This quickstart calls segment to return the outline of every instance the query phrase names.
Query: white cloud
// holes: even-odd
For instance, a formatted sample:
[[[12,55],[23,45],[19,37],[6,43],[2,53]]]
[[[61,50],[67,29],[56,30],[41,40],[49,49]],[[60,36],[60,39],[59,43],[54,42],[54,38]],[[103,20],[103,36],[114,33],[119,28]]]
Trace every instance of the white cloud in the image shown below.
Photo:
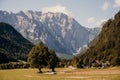
[[[71,13],[67,8],[67,7],[60,5],[55,5],[57,6],[47,7],[42,8],[42,12],[46,13],[47,12],[54,12],[54,13],[58,12],[63,13],[69,15],[71,15]]]
[[[97,20],[93,17],[89,17],[91,18],[88,18],[88,23],[95,23],[96,21]]]
[[[110,7],[110,3],[106,1],[107,2],[104,2],[101,8],[103,9],[101,10],[106,10]]]
[[[103,25],[107,20],[108,19],[102,19],[98,21],[97,20],[96,25],[98,27],[102,27]]]
[[[107,20],[108,19],[98,19],[94,17],[92,17],[88,18],[88,20],[89,28],[100,27],[102,27]]]
[[[120,7],[120,0],[115,0],[115,5],[114,3],[113,8]]]

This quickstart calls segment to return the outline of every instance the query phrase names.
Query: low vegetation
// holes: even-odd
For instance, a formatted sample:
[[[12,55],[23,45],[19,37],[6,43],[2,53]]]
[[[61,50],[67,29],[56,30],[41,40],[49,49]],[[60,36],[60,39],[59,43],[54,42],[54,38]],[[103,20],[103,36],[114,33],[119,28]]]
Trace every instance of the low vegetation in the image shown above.
[[[116,68],[100,69],[73,69],[75,70],[68,68],[57,68],[56,70],[57,74],[53,75],[54,74],[45,74],[50,70],[48,69],[43,69],[43,73],[41,74],[36,73],[38,72],[38,69],[14,69],[8,70],[10,69],[6,70],[0,70],[0,80],[120,80],[120,67],[114,67]]]
[[[28,68],[30,67],[30,64],[29,63],[17,62],[10,62],[8,63],[0,64],[0,69],[18,69],[25,68],[23,69]]]

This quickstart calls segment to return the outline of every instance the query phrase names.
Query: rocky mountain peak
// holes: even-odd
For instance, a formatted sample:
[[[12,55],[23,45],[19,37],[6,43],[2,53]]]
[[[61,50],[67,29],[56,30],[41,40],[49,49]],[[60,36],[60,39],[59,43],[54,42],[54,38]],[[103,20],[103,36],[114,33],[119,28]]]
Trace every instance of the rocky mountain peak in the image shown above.
[[[91,29],[90,31],[86,28],[80,25],[74,18],[70,17],[65,14],[61,13],[51,13],[53,12],[44,13],[36,11],[30,11],[30,10],[26,12],[21,11],[17,13],[13,13],[8,15],[9,14],[4,14],[2,13],[7,13],[7,11],[0,11],[0,22],[5,22],[10,24],[15,27],[15,29],[21,33],[25,38],[29,40],[35,44],[41,41],[47,46],[51,49],[53,49],[57,52],[64,53],[72,54],[72,53],[77,51],[77,49],[78,49],[82,46],[89,43],[89,41],[93,39],[94,39],[95,36],[98,35],[99,31],[98,33],[91,33]],[[93,38],[91,39],[90,34]]]

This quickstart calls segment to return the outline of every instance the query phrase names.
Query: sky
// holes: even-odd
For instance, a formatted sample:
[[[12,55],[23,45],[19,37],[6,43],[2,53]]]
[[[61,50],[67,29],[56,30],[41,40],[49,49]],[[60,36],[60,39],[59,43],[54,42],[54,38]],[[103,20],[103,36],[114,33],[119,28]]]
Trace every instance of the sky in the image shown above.
[[[113,17],[120,9],[120,0],[0,0],[0,10],[6,10],[4,11],[14,12],[16,13],[20,11],[24,11],[31,10],[35,11],[50,12],[61,12],[66,14],[72,17],[77,21],[83,26],[91,28],[97,27],[101,27],[101,24],[105,21],[111,18],[113,18]]]

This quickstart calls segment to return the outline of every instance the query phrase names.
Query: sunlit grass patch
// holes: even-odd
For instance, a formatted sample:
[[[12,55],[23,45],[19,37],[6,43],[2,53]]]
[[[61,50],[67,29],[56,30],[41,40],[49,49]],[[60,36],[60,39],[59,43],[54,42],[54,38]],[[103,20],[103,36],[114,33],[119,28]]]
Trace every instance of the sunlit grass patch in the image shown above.
[[[56,69],[57,73],[58,74],[45,74],[41,73],[43,74],[38,73],[38,69],[18,69],[4,70],[0,70],[0,80],[120,80],[120,68],[118,67],[116,68],[100,69],[74,69],[74,70],[67,68],[58,68]],[[44,73],[51,71],[50,69],[42,69]]]

